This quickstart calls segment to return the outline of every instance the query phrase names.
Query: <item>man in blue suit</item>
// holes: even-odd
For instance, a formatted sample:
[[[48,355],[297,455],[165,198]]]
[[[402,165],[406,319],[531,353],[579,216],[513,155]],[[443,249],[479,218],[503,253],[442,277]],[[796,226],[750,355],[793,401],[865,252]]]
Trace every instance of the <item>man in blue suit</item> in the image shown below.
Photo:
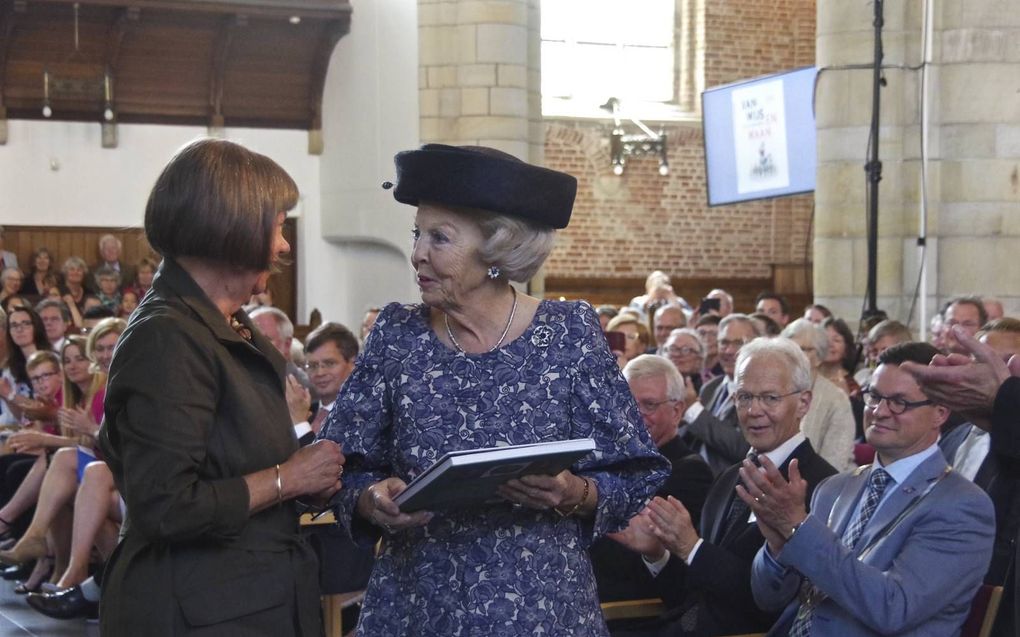
[[[885,351],[864,395],[866,438],[878,450],[875,464],[825,480],[813,493],[810,516],[805,510],[804,483],[796,467],[790,466],[788,482],[769,462],[763,462],[764,472],[745,462],[738,493],[754,512],[767,544],[757,553],[752,569],[752,588],[756,603],[765,610],[788,607],[769,635],[812,636],[904,635],[932,637],[958,635],[989,562],[995,532],[992,502],[980,489],[951,470],[937,446],[939,430],[950,412],[928,398],[912,375],[899,364],[910,361],[924,364],[938,352],[926,343],[904,343]]]

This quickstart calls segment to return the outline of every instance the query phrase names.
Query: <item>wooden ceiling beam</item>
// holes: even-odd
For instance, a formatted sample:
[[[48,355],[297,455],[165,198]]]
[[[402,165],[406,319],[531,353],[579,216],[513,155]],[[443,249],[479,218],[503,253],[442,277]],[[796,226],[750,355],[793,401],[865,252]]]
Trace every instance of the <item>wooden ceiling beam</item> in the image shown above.
[[[105,57],[106,65],[110,72],[115,74],[119,64],[124,38],[133,26],[137,25],[140,17],[140,9],[136,7],[129,7],[119,11],[110,26],[107,33]]]
[[[209,102],[210,118],[209,128],[222,129],[225,124],[222,106],[227,62],[230,57],[230,51],[236,29],[247,26],[247,20],[242,16],[231,16],[223,18],[215,40],[211,62]]]
[[[32,3],[47,4],[63,4],[72,5],[78,2],[84,6],[126,7],[125,8],[183,11],[191,13],[200,12],[228,14],[242,14],[252,17],[268,17],[289,18],[293,16],[304,18],[328,19],[349,18],[352,10],[348,1],[344,0],[27,0]]]

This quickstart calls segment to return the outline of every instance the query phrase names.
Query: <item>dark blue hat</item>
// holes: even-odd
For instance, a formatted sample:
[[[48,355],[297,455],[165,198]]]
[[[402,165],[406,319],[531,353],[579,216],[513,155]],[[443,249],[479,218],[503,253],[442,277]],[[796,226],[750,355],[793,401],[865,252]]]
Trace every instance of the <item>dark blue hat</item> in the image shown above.
[[[568,174],[529,164],[501,151],[481,146],[451,146],[439,144],[426,144],[418,150],[400,152],[395,156],[396,176],[395,199],[403,204],[416,205],[423,201],[460,207],[475,208],[521,218],[558,229],[566,228],[570,217],[577,187],[577,180]]]

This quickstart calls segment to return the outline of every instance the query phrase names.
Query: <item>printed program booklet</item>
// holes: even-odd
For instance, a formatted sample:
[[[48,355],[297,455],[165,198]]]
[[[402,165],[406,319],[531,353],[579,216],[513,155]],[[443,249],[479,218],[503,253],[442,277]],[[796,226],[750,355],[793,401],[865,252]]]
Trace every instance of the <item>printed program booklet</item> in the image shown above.
[[[509,480],[523,476],[537,474],[556,475],[595,449],[594,439],[580,439],[457,451],[446,454],[414,479],[394,500],[403,512],[457,508],[488,503],[501,500],[496,489]]]

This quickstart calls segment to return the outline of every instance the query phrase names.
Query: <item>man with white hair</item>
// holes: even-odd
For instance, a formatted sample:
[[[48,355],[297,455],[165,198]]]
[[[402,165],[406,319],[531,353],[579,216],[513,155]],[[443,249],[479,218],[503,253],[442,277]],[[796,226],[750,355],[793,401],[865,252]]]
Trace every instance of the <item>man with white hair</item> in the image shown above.
[[[305,389],[311,390],[311,384],[307,374],[293,362],[291,351],[294,331],[293,324],[288,316],[280,309],[270,306],[260,306],[250,313],[250,319],[283,356],[287,364],[287,376],[294,376]]]
[[[656,589],[670,609],[660,618],[637,630],[620,634],[629,636],[690,635],[705,637],[763,631],[772,624],[777,614],[761,612],[753,602],[750,581],[752,560],[765,539],[746,506],[735,493],[742,464],[737,463],[720,475],[709,491],[701,517],[700,532],[684,506],[674,498],[655,497],[640,517],[642,524],[630,524],[619,540],[642,555],[648,568],[655,576]],[[743,346],[736,361],[734,397],[741,429],[751,448],[750,458],[759,463],[764,457],[785,475],[791,463],[797,463],[809,490],[837,471],[816,453],[800,430],[800,421],[811,403],[811,370],[802,350],[787,339],[757,339]]]
[[[741,500],[750,507],[767,542],[755,558],[752,579],[753,596],[760,609],[786,609],[774,632],[795,637],[814,635],[950,637],[959,634],[992,554],[995,526],[993,506],[988,496],[966,478],[952,471],[937,446],[941,426],[950,410],[934,401],[902,364],[924,365],[938,353],[930,344],[913,342],[896,345],[883,352],[869,385],[864,391],[866,436],[877,452],[875,463],[829,479],[810,496],[805,496],[803,483],[795,466],[784,477],[768,462],[759,469],[745,462],[740,472],[743,485],[737,489]]]
[[[660,452],[672,465],[670,477],[656,493],[661,497],[675,497],[687,507],[696,524],[713,477],[705,461],[686,445],[677,433],[685,407],[685,387],[681,375],[667,359],[658,356],[645,354],[635,358],[624,367],[623,371],[649,434]],[[601,539],[592,546],[590,550],[601,602],[657,596],[650,573],[643,565],[639,555],[609,539]]]
[[[119,273],[122,285],[133,285],[136,278],[136,272],[135,267],[126,263],[121,260],[122,243],[114,234],[105,234],[99,239],[98,244],[100,259],[90,267],[90,272],[96,272],[104,266],[111,268]],[[88,288],[95,293],[96,287],[93,281],[89,281]]]

